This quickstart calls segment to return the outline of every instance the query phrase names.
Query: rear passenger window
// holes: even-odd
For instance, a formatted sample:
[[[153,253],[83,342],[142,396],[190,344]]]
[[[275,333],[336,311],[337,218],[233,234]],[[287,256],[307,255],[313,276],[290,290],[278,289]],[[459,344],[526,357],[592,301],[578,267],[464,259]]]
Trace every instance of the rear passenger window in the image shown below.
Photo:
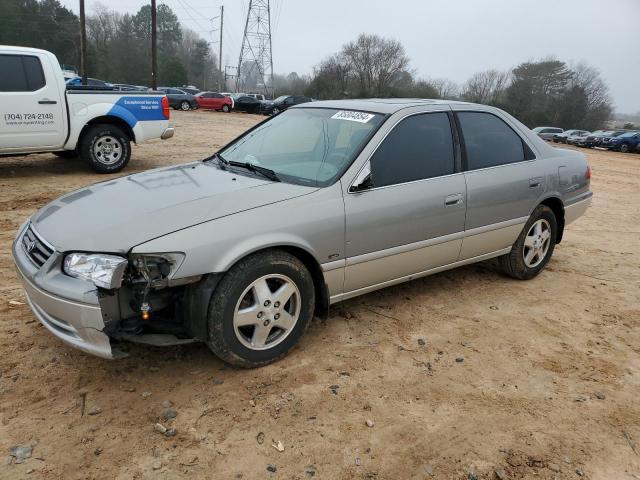
[[[24,92],[35,91],[45,86],[45,78],[40,61],[36,56],[14,55],[0,55],[0,85],[0,91],[5,92]]]
[[[503,121],[496,116],[488,113],[478,112],[458,112],[458,117],[462,131],[469,170],[479,169],[524,161],[527,158],[531,158],[529,148],[525,150],[525,146],[521,138]]]
[[[454,173],[455,168],[453,140],[449,119],[447,113],[430,113],[416,115],[406,118],[393,128],[371,158],[371,173],[374,187],[380,187],[436,177]]]

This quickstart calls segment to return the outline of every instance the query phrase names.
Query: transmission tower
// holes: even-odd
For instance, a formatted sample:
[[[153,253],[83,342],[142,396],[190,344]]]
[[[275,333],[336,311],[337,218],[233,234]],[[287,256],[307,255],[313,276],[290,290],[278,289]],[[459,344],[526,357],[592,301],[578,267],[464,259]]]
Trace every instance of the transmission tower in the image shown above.
[[[270,0],[250,0],[237,70],[236,85],[236,91],[243,91],[247,86],[252,87],[254,78],[256,81],[256,89],[270,95],[273,93],[273,68],[271,32]]]

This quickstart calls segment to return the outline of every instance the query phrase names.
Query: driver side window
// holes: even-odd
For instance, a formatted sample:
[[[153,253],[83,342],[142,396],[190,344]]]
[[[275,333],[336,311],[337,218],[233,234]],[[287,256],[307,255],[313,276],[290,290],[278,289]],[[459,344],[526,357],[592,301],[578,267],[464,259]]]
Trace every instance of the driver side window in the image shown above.
[[[413,115],[404,119],[392,129],[370,159],[371,179],[373,188],[399,184],[452,174],[455,172],[455,166],[454,145],[449,117],[445,112]]]

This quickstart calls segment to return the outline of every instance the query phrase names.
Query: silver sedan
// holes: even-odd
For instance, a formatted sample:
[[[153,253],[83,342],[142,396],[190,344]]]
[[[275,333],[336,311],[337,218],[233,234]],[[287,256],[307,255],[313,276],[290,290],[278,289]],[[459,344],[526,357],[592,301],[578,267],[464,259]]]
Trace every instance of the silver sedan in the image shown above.
[[[314,315],[325,316],[332,304],[385,287],[471,263],[497,257],[503,273],[520,280],[532,279],[545,268],[567,225],[583,214],[591,201],[590,168],[581,153],[551,147],[510,115],[496,108],[459,102],[393,99],[314,102],[300,105],[257,125],[204,161],[154,170],[86,187],[57,199],[37,212],[20,228],[12,251],[34,314],[51,333],[72,346],[105,358],[121,356],[117,341],[127,340],[160,345],[204,341],[219,358],[236,365],[255,368],[284,356],[302,336]]]

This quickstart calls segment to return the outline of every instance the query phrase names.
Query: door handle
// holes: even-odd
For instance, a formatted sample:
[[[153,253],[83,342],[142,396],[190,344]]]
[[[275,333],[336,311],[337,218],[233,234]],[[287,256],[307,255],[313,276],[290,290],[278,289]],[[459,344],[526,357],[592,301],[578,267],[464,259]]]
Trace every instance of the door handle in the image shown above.
[[[458,205],[463,203],[463,195],[460,193],[456,194],[449,195],[445,198],[444,205],[447,206],[451,206]]]
[[[40,104],[57,104],[57,101],[53,100],[45,99],[43,99],[37,102]]]
[[[529,179],[529,187],[532,188],[537,188],[541,186],[543,181],[543,177],[535,177]]]

